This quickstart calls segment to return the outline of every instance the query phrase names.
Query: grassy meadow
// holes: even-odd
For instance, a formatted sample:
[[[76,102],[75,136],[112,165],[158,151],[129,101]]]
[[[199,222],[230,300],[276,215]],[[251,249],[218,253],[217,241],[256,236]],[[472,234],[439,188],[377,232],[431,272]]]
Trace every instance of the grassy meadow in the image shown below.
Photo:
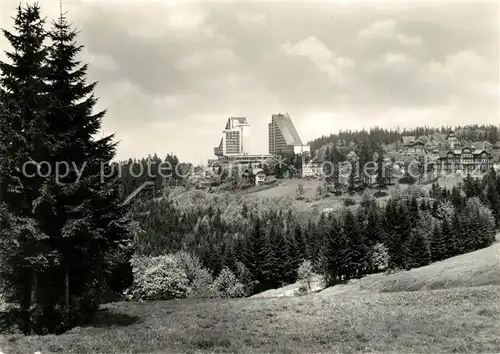
[[[500,309],[498,299],[500,288],[496,285],[471,288],[457,288],[429,291],[361,294],[341,294],[325,297],[317,294],[300,297],[267,298],[234,300],[185,300],[148,303],[119,303],[111,305],[99,314],[94,326],[74,329],[60,336],[3,337],[0,346],[6,354],[23,353],[32,353],[39,349],[43,353],[277,353],[337,353],[378,352],[445,353],[498,352],[500,348]]]
[[[252,298],[225,300],[182,300],[142,303],[124,302],[107,305],[98,315],[92,325],[76,328],[60,336],[31,336],[27,337],[12,335],[0,337],[0,348],[5,354],[48,353],[239,353],[432,353],[500,353],[500,271],[498,260],[500,246],[498,242],[488,248],[455,257],[420,268],[388,275],[378,274],[301,297],[280,296],[279,290]]]

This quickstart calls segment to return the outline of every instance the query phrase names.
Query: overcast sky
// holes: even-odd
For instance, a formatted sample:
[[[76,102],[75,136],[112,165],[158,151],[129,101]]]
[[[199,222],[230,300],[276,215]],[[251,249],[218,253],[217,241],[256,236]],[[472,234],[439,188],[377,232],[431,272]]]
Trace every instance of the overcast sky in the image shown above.
[[[289,112],[303,141],[346,129],[360,129],[374,126],[395,127],[433,126],[478,123],[500,124],[498,99],[499,55],[499,11],[497,2],[425,2],[347,1],[250,3],[157,1],[71,1],[64,5],[69,20],[82,31],[78,39],[85,47],[82,60],[89,62],[89,80],[98,80],[97,95],[101,98],[100,107],[109,109],[104,121],[104,134],[115,133],[119,141],[118,158],[142,157],[155,152],[161,157],[172,151],[182,160],[197,162],[213,157],[213,147],[218,144],[228,116],[246,116],[251,124],[251,153],[267,153],[267,125],[273,113]],[[1,28],[11,28],[16,3],[1,0]],[[41,0],[42,9],[49,20],[58,14],[59,2]],[[5,39],[0,38],[0,49],[7,50]]]

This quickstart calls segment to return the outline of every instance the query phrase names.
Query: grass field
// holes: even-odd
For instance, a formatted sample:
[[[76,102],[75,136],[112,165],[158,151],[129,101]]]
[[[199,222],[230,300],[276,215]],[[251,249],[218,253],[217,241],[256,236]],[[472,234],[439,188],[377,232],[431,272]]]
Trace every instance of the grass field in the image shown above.
[[[304,193],[304,197],[313,199],[316,195],[316,189],[320,183],[318,180],[296,179],[285,179],[278,185],[274,187],[260,191],[252,193],[253,196],[262,197],[267,197],[271,198],[276,197],[291,197],[295,198],[297,189],[299,184],[303,184]],[[449,189],[461,182],[461,177],[454,177],[440,178],[438,182],[441,187],[445,187]],[[340,197],[330,197],[331,200],[340,200],[348,196],[344,195]],[[427,185],[423,185],[423,188],[430,190],[432,183]],[[408,185],[399,185],[404,189]],[[390,193],[391,188],[390,186],[389,191]],[[377,191],[375,188],[373,191]],[[304,201],[300,202],[304,204]]]
[[[498,267],[499,242],[486,249],[453,258],[422,268],[390,275],[374,275],[349,284],[332,287],[315,294],[299,297],[262,297],[228,300],[184,300],[144,303],[118,303],[107,306],[97,317],[92,326],[77,328],[61,336],[0,336],[0,350],[6,354],[47,353],[291,353],[355,353],[360,352],[381,353],[500,353],[500,273]]]
[[[409,353],[500,352],[500,311],[498,299],[500,286],[485,286],[474,288],[460,288],[420,292],[380,293],[352,295],[321,296],[311,295],[298,298],[273,298],[215,301],[192,301],[184,300],[143,304],[133,303],[121,303],[109,306],[108,310],[100,314],[100,319],[94,327],[78,328],[60,336],[4,337],[0,345],[1,350],[7,354],[26,354],[40,350],[42,354],[49,353],[283,353],[335,353],[380,352]]]
[[[286,197],[295,198],[297,189],[299,184],[303,185],[305,199],[295,201],[298,213],[300,219],[306,221],[312,217],[317,217],[323,209],[330,208],[334,210],[340,210],[344,205],[343,201],[349,195],[345,193],[341,196],[335,196],[331,195],[327,198],[316,200],[316,188],[322,183],[316,180],[298,179],[285,179],[275,186],[270,188],[248,194],[257,197],[271,198],[278,197]],[[446,179],[440,178],[438,184],[450,189],[455,185],[462,181],[460,177],[447,177]],[[378,198],[379,202],[383,203],[389,199],[394,186],[390,186],[386,191],[388,195],[384,197]],[[362,199],[358,193],[353,196],[357,203]],[[423,188],[430,191],[432,184],[422,185]],[[401,189],[407,188],[408,185],[401,184]],[[374,193],[378,189],[373,189]]]

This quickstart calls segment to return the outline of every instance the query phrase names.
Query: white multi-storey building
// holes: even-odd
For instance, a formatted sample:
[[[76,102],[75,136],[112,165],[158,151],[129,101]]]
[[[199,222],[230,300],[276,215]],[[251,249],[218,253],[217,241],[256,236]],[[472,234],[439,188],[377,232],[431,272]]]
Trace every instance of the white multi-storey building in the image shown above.
[[[229,117],[225,127],[222,133],[222,137],[219,146],[214,148],[214,155],[219,156],[244,155],[248,153],[247,141],[250,133],[250,125],[245,117]]]

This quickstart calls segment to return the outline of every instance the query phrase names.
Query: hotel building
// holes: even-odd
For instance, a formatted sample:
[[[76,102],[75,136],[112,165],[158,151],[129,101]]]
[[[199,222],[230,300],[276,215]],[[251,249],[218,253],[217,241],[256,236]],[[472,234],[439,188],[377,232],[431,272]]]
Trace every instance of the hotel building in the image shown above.
[[[271,120],[272,121],[268,124],[269,138],[269,154],[274,155],[287,155],[309,153],[310,149],[308,145],[303,144],[291,119],[288,114],[273,114]]]
[[[217,156],[221,156],[244,155],[248,153],[247,150],[246,141],[248,138],[250,125],[245,117],[230,117],[227,121],[225,128],[222,133],[222,137],[219,146],[214,148],[214,154]]]

